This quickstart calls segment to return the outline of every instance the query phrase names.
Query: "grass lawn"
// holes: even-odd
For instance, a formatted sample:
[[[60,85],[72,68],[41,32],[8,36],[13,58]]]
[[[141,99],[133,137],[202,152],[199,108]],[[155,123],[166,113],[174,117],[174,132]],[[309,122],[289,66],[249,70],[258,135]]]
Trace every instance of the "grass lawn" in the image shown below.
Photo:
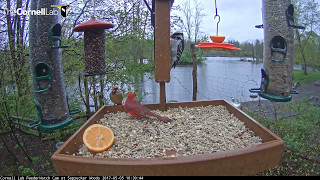
[[[307,71],[307,75],[304,75],[304,71],[302,70],[294,70],[293,83],[293,84],[298,81],[301,83],[306,83],[318,80],[320,80],[320,72],[312,71]]]

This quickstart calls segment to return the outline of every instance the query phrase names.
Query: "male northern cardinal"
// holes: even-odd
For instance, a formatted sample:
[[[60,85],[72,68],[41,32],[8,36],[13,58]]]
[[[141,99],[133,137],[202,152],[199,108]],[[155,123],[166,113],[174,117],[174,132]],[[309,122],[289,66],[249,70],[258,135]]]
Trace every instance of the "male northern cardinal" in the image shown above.
[[[126,99],[124,106],[125,110],[134,117],[139,117],[146,116],[146,115],[155,117],[159,120],[166,122],[171,122],[172,120],[167,117],[163,117],[159,115],[155,114],[151,112],[150,111],[150,110],[146,108],[141,104],[137,101],[134,95],[134,93],[129,93]]]
[[[112,91],[110,94],[110,99],[113,103],[117,105],[121,105],[122,104],[123,96],[121,92],[120,92],[118,87],[114,87],[113,86]]]

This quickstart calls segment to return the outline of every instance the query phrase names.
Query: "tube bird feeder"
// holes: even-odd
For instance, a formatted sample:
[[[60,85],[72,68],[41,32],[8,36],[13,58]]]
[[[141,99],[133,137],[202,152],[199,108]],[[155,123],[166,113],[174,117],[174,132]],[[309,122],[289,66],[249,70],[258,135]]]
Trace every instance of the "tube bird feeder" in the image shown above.
[[[65,48],[70,46],[61,46],[61,34],[60,15],[31,15],[29,25],[29,37],[30,49],[31,67],[36,100],[34,100],[38,113],[39,120],[29,125],[30,128],[38,127],[38,129],[45,131],[50,131],[61,128],[72,122],[72,117],[69,112],[63,78],[62,65],[62,57],[61,48]],[[31,3],[31,10],[40,10],[40,8],[46,8],[50,9],[52,4],[61,4],[61,0],[33,0]]]
[[[278,102],[286,102],[291,100],[292,98],[291,94],[296,94],[297,92],[292,90],[293,68],[294,42],[294,35],[293,30],[294,28],[303,29],[303,27],[294,25],[293,18],[293,7],[290,0],[279,1],[269,0],[263,0],[263,17],[264,39],[264,61],[263,67],[261,70],[261,84],[260,88],[250,89],[250,92],[257,93],[263,98]]]
[[[87,76],[101,75],[106,73],[107,72],[105,62],[105,31],[103,30],[108,29],[114,27],[114,25],[113,24],[98,20],[94,18],[91,18],[90,20],[77,26],[73,29],[73,31],[80,32],[84,32],[84,49],[85,53],[84,55],[85,67],[85,71],[84,75]]]

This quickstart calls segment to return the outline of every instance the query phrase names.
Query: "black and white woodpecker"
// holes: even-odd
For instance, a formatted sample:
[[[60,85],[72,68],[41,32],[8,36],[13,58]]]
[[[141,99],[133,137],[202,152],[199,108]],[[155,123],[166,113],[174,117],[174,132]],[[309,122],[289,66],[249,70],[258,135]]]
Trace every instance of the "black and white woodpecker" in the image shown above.
[[[184,37],[182,32],[176,32],[172,34],[170,39],[171,61],[171,69],[176,67],[184,50]]]

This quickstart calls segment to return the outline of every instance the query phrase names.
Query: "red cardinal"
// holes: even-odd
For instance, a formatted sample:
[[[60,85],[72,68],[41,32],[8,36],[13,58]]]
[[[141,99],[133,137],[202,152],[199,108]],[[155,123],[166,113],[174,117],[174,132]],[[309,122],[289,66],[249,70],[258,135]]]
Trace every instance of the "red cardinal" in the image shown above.
[[[173,120],[166,117],[163,117],[159,115],[155,114],[151,112],[150,111],[150,110],[146,108],[141,104],[137,101],[134,95],[134,93],[129,93],[126,99],[124,106],[125,110],[129,113],[134,117],[139,117],[146,116],[146,115],[155,117],[159,120],[166,122],[170,122]]]

